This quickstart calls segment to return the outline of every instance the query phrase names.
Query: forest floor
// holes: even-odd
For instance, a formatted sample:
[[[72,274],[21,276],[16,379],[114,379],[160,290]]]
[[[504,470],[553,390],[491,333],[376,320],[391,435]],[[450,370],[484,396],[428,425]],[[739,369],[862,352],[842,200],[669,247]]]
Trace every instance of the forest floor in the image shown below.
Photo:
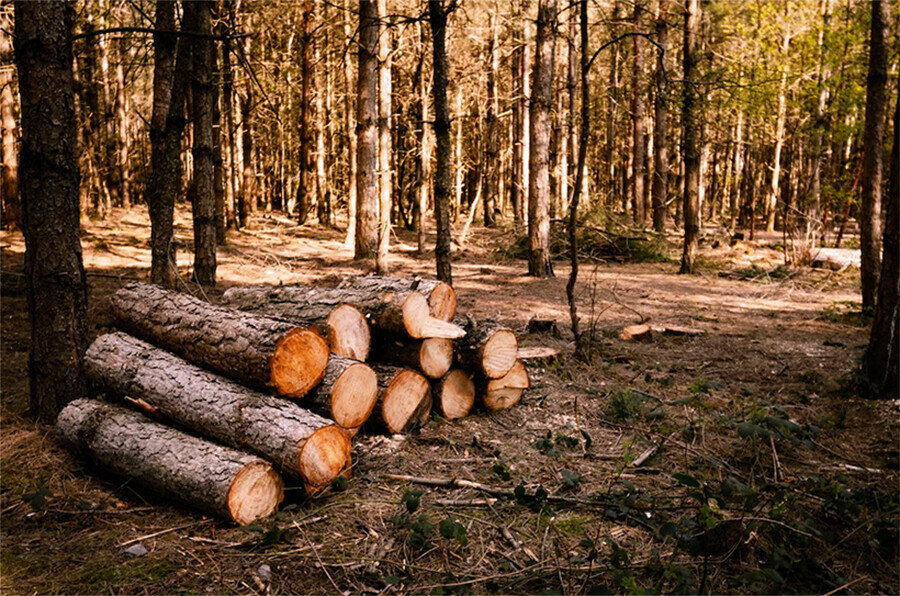
[[[354,471],[348,483],[309,501],[290,488],[281,514],[246,528],[235,528],[94,470],[56,446],[51,428],[32,424],[26,416],[28,331],[21,234],[1,234],[2,270],[0,489],[0,590],[4,593],[244,593],[647,593],[651,592],[774,593],[899,593],[900,400],[865,401],[853,396],[851,380],[869,333],[858,304],[858,272],[784,267],[781,252],[758,244],[710,238],[701,245],[699,274],[679,277],[675,237],[670,260],[637,263],[585,260],[578,292],[583,324],[595,332],[593,362],[574,361],[565,298],[566,266],[558,260],[555,279],[526,278],[524,261],[507,256],[512,231],[473,229],[467,249],[454,252],[454,279],[461,314],[496,317],[520,332],[520,345],[560,347],[560,360],[530,368],[533,386],[515,408],[492,414],[481,412],[455,422],[435,418],[410,436],[359,435],[354,441]],[[304,282],[329,285],[363,268],[342,245],[342,233],[314,226],[297,227],[287,218],[257,215],[245,230],[230,233],[219,255],[219,287],[207,296],[214,301],[229,285]],[[149,276],[149,227],[146,212],[136,209],[84,225],[82,241],[89,286],[89,330],[97,336],[111,327],[107,297],[125,282]],[[428,487],[386,478],[386,474],[461,478],[507,490],[514,498],[489,498],[472,490]],[[391,260],[395,274],[430,276],[434,254],[416,257],[414,235],[402,231]],[[655,334],[650,342],[627,342],[617,338],[622,327],[642,321],[703,331],[689,336]],[[191,267],[189,214],[179,209],[176,227],[184,273]],[[560,334],[527,334],[524,328],[531,317],[558,320]],[[134,559],[123,551],[137,540],[150,552]]]

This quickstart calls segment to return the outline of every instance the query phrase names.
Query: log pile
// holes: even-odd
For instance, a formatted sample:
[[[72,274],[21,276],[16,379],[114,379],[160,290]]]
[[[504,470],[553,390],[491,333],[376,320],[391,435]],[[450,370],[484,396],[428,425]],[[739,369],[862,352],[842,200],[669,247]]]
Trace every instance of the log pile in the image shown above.
[[[407,433],[426,422],[433,412],[448,420],[463,418],[479,407],[492,412],[514,406],[530,384],[514,331],[494,321],[457,316],[457,298],[451,286],[434,280],[358,276],[344,280],[335,290],[300,285],[235,287],[225,292],[219,305],[143,283],[128,283],[111,298],[111,311],[118,330],[98,337],[85,354],[86,373],[95,391],[137,407],[145,416],[127,407],[89,400],[73,401],[60,415],[57,426],[61,441],[78,453],[119,475],[139,473],[141,482],[149,488],[177,498],[201,510],[244,525],[273,512],[283,497],[283,475],[314,495],[351,470],[351,439],[359,432]]]

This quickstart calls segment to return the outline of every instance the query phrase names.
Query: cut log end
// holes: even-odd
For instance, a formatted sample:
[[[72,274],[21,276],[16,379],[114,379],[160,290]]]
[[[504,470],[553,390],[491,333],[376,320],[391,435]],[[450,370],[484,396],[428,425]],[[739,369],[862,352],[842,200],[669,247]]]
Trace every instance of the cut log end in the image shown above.
[[[483,400],[486,408],[492,411],[496,411],[506,409],[518,403],[525,389],[530,388],[530,381],[527,370],[523,364],[517,361],[507,374],[501,378],[488,381],[483,392]]]
[[[272,468],[269,464],[262,461],[257,461],[249,464],[238,472],[231,484],[227,497],[227,504],[230,515],[235,522],[242,525],[248,524],[260,518],[267,517],[274,513],[284,496],[282,479]]]
[[[327,319],[328,333],[328,341],[334,354],[355,360],[364,361],[368,359],[371,337],[369,325],[363,313],[356,307],[346,304],[341,304],[332,310]]]
[[[271,360],[271,382],[279,394],[289,397],[301,397],[322,380],[328,361],[330,351],[327,342],[313,329],[294,328],[279,341]]]
[[[430,338],[438,338],[453,339],[465,336],[465,330],[457,325],[440,319],[431,315],[427,299],[423,295],[413,292],[408,295],[403,304],[402,310],[404,326],[410,337],[421,339]]]
[[[494,379],[501,378],[509,372],[516,362],[518,354],[518,344],[516,336],[510,329],[500,329],[491,335],[483,347],[482,367],[485,375],[489,378]]]
[[[431,312],[434,317],[443,321],[452,321],[457,309],[457,302],[455,292],[451,286],[443,282],[439,282],[432,291],[428,299]]]
[[[299,468],[309,492],[317,492],[326,487],[349,466],[351,459],[350,451],[351,445],[348,435],[339,426],[327,426],[318,430],[306,439],[300,452],[299,459]]]
[[[457,369],[448,373],[438,384],[435,396],[439,413],[447,419],[454,419],[463,417],[469,414],[474,404],[476,391],[475,386],[470,376],[462,370]]]
[[[428,378],[435,379],[441,378],[449,371],[453,361],[453,344],[451,339],[431,338],[423,341],[419,350],[419,361],[422,371]]]
[[[428,419],[432,403],[431,391],[427,379],[417,372],[410,370],[402,370],[392,378],[382,395],[382,418],[388,431],[393,434],[406,432],[422,424]]]
[[[369,417],[376,404],[378,395],[378,382],[376,373],[368,366],[362,363],[355,363],[346,369],[335,382],[331,394],[331,413],[336,423],[345,429],[355,429],[362,425]]]

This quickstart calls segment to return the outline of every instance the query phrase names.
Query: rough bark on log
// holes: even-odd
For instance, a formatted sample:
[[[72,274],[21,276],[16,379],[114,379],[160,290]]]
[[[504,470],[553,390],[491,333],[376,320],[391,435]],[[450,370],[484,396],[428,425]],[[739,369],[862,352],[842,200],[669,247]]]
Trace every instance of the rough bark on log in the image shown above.
[[[326,369],[323,381],[303,398],[302,405],[312,411],[321,415],[332,419],[352,436],[356,434],[360,426],[370,417],[378,398],[378,380],[374,371],[366,364],[342,357],[332,356]]]
[[[278,469],[302,479],[311,491],[325,487],[350,464],[350,441],[344,432],[330,420],[303,409],[292,402],[255,391],[191,364],[165,351],[123,333],[112,333],[98,337],[85,354],[86,373],[90,381],[116,394],[142,400],[179,424],[199,434],[239,449],[245,449],[266,458]]]
[[[257,307],[261,312],[275,313],[270,307],[262,305],[265,301],[284,303],[284,314],[275,316],[287,316],[293,321],[292,309],[302,312],[314,305],[329,304],[333,305],[346,304],[356,307],[363,313],[377,332],[393,337],[422,339],[434,337],[451,339],[464,336],[465,331],[458,326],[430,315],[428,300],[424,295],[413,290],[397,292],[390,290],[382,291],[375,287],[322,290],[310,286],[293,285],[289,286],[260,286],[244,287],[238,292],[229,290],[224,297],[228,302],[240,295],[244,301],[255,301],[261,305]]]
[[[335,355],[360,361],[368,360],[371,338],[369,325],[364,314],[356,307],[342,302],[342,294],[333,290],[322,290],[313,286],[239,286],[231,288],[224,292],[222,300],[225,305],[244,311],[317,327],[327,339],[332,351]]]
[[[74,451],[87,456],[101,467],[123,476],[133,477],[135,481],[165,496],[178,499],[202,511],[229,519],[239,524],[246,524],[275,512],[284,495],[282,479],[268,462],[245,453],[211,443],[149,420],[140,414],[123,407],[86,399],[72,401],[60,414],[56,426],[61,441]]]
[[[518,342],[514,332],[494,321],[477,321],[471,318],[464,318],[458,317],[454,322],[465,329],[466,335],[455,342],[458,360],[462,366],[480,376],[482,375],[490,379],[500,378],[507,374],[516,361],[518,350]]]
[[[449,419],[455,419],[468,415],[474,405],[475,395],[475,386],[471,377],[464,371],[460,369],[455,369],[440,379],[434,382],[433,391],[435,408],[442,417]]]
[[[430,385],[426,378],[414,370],[388,366],[376,366],[375,370],[378,376],[381,390],[377,407],[378,417],[381,424],[389,433],[393,434],[409,432],[428,420],[432,406],[432,397]]]
[[[457,303],[455,292],[450,284],[434,279],[386,277],[372,275],[361,275],[347,278],[339,285],[339,289],[351,289],[364,290],[378,294],[393,293],[398,294],[416,291],[427,298],[431,315],[443,321],[452,321],[456,313]]]
[[[178,355],[189,361],[246,384],[258,387],[273,387],[279,394],[299,398],[321,381],[328,360],[329,348],[317,330],[299,327],[292,323],[213,305],[188,295],[166,290],[160,287],[133,281],[115,293],[111,300],[112,312],[117,324],[124,330]]]
[[[372,361],[398,366],[413,368],[421,372],[430,379],[440,379],[449,371],[453,361],[454,351],[452,340],[439,338],[431,338],[422,340],[393,341],[389,340],[376,341],[372,355]]]
[[[518,403],[525,389],[530,388],[530,380],[526,368],[522,363],[517,361],[507,374],[500,379],[484,380],[480,383],[479,393],[486,408],[492,411],[496,411],[506,409]]]

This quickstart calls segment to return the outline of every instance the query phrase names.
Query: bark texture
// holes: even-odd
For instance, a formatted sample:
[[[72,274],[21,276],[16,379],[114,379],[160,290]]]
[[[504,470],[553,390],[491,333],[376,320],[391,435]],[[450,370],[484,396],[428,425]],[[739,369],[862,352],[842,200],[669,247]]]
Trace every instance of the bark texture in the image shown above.
[[[80,398],[71,403],[60,413],[56,428],[62,443],[71,449],[86,456],[99,466],[122,476],[126,476],[164,496],[180,500],[201,511],[242,524],[247,524],[273,513],[283,498],[283,482],[269,463],[248,454],[214,444],[151,421],[139,414],[123,407]]]
[[[500,378],[507,374],[516,362],[518,350],[518,344],[515,334],[508,328],[495,321],[477,321],[471,318],[457,318],[456,323],[466,330],[466,336],[455,341],[455,347],[458,360],[463,367],[470,371],[491,379]]]
[[[86,371],[91,382],[115,394],[140,399],[190,430],[233,447],[256,453],[274,464],[276,468],[301,479],[313,490],[326,486],[349,464],[350,444],[345,434],[329,420],[306,410],[289,401],[257,392],[186,362],[161,349],[122,333],[112,333],[99,337],[86,353]]]
[[[654,167],[652,183],[652,218],[654,230],[659,233],[665,233],[668,180],[667,123],[667,80],[665,68],[665,54],[668,44],[668,18],[669,0],[660,0],[656,28],[657,43],[661,46],[657,59],[656,81],[654,139]]]
[[[192,362],[241,382],[261,388],[274,387],[279,393],[291,397],[300,397],[321,381],[327,362],[329,350],[325,341],[315,330],[301,328],[292,323],[213,305],[188,295],[169,291],[147,284],[133,281],[115,293],[111,300],[112,313],[118,325],[134,335],[143,338]]]
[[[444,321],[451,321],[456,314],[457,302],[455,292],[449,283],[436,279],[385,277],[366,275],[348,277],[340,284],[339,288],[350,288],[370,291],[381,294],[392,293],[403,293],[415,291],[427,297],[432,316]]]
[[[700,181],[699,162],[699,126],[697,108],[698,92],[693,82],[697,74],[696,66],[698,58],[697,37],[701,15],[701,6],[699,0],[686,0],[685,13],[683,60],[684,79],[690,82],[683,86],[683,99],[682,112],[684,180],[683,200],[684,220],[684,242],[680,273],[694,273],[700,223],[699,186]]]
[[[359,52],[357,86],[357,210],[355,253],[355,259],[367,259],[376,257],[378,245],[378,204],[377,151],[378,144],[377,129],[377,99],[376,95],[378,26],[377,7],[375,0],[359,0]]]
[[[16,87],[12,69],[0,69],[0,127],[2,158],[2,171],[0,171],[0,199],[2,199],[2,228],[11,230],[19,229],[22,223],[21,204],[19,198],[18,181],[17,123],[14,114],[16,99]],[[4,9],[0,14],[0,62],[7,63],[13,62],[13,38],[11,12]]]
[[[21,148],[19,170],[23,217],[23,232],[26,245],[25,266],[31,339],[29,356],[30,412],[41,421],[52,422],[65,404],[84,395],[85,387],[82,362],[86,341],[87,293],[79,233],[79,169],[77,156],[71,30],[71,13],[65,3],[41,2],[17,2],[15,6],[15,56],[21,102]]]
[[[429,16],[433,39],[433,65],[434,79],[433,88],[435,116],[433,125],[436,139],[436,160],[434,186],[434,205],[437,233],[435,252],[437,278],[448,285],[452,283],[450,236],[451,230],[450,225],[451,159],[450,131],[451,123],[447,98],[448,70],[445,37],[447,15],[443,1],[429,0]]]
[[[429,378],[438,379],[442,377],[449,371],[453,361],[454,352],[452,339],[431,338],[422,340],[399,341],[393,340],[376,340],[372,354],[373,361],[402,367],[414,368]]]

